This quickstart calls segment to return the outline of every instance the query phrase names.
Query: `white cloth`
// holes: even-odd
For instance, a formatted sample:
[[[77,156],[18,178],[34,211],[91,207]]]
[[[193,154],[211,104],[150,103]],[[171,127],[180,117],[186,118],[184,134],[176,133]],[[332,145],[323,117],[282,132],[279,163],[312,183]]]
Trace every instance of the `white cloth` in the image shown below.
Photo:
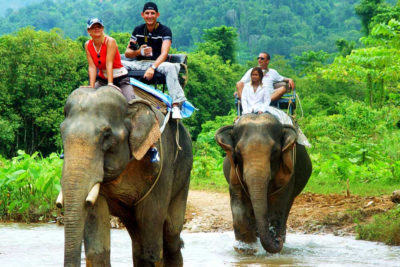
[[[242,93],[241,99],[241,103],[243,110],[243,114],[246,114],[260,111],[265,112],[270,104],[271,100],[271,95],[274,89],[271,89],[265,85],[258,86],[255,93],[253,87],[250,82],[245,84]]]
[[[267,86],[270,90],[274,90],[273,84],[277,82],[280,82],[284,80],[286,78],[282,76],[275,70],[273,69],[268,69],[268,72],[264,73],[264,75],[262,81],[263,85]],[[253,68],[252,68],[248,70],[241,79],[240,81],[246,84],[247,83],[251,81],[251,72]],[[262,71],[265,72],[265,70]]]
[[[296,130],[298,136],[297,139],[297,143],[309,147],[311,147],[311,145],[306,137],[298,125],[295,125],[289,115],[281,110],[274,107],[268,106],[270,107],[267,107],[266,111],[274,116],[283,124],[287,124],[293,126]]]

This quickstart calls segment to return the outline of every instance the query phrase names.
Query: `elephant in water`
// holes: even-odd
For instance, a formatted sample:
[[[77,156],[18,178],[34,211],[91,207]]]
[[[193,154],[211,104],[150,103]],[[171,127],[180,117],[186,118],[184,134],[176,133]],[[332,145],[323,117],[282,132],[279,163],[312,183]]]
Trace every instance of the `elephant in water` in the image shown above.
[[[233,125],[221,127],[216,133],[215,138],[217,142],[226,152],[223,169],[226,178],[229,184],[233,225],[236,240],[249,244],[255,243],[259,236],[263,249],[271,253],[276,253],[281,251],[286,234],[286,224],[290,209],[296,196],[303,190],[312,172],[311,161],[304,146],[296,143],[297,135],[296,131],[291,125],[283,125],[271,114],[265,113],[258,115],[252,114],[244,115]]]
[[[181,250],[183,243],[180,236],[183,225],[193,160],[191,139],[189,134],[182,124],[175,121],[169,121],[161,135],[159,124],[163,122],[164,116],[145,101],[141,100],[133,100],[128,104],[123,95],[115,89],[105,86],[96,90],[91,88],[78,88],[68,97],[65,107],[65,120],[60,124],[65,156],[61,182],[62,189],[57,204],[64,207],[65,239],[64,266],[81,266],[81,247],[83,239],[86,257],[86,266],[110,266],[110,214],[119,217],[126,227],[132,240],[134,266],[183,266]],[[151,163],[146,153],[155,142],[161,157],[159,162]]]

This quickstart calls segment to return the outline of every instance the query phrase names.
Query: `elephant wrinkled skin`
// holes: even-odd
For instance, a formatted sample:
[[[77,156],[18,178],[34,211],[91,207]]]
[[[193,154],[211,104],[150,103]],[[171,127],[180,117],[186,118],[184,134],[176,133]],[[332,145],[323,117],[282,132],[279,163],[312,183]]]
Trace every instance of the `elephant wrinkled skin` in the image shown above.
[[[271,114],[265,113],[258,115],[252,114],[244,115],[233,125],[221,127],[216,133],[215,138],[217,142],[226,152],[226,156],[224,160],[224,174],[229,184],[234,231],[236,240],[250,244],[255,242],[259,236],[263,248],[270,253],[276,253],[281,251],[286,234],[286,224],[289,212],[295,198],[304,188],[312,172],[311,162],[304,146],[296,143],[297,133],[291,125],[283,125]]]
[[[72,92],[65,105],[65,119],[61,125],[61,130],[65,156],[61,180],[64,210],[65,234],[64,266],[81,266],[81,247],[83,239],[86,256],[86,266],[110,266],[110,214],[119,217],[126,227],[132,240],[133,260],[135,266],[183,266],[181,251],[182,243],[180,235],[183,226],[192,164],[192,155],[191,138],[182,124],[170,120],[160,138],[159,122],[163,122],[164,116],[143,100],[132,101],[128,104],[122,94],[113,88],[106,86],[96,90],[91,88],[79,88]],[[155,141],[161,158],[159,163],[150,163],[149,158],[144,156],[146,152]],[[92,188],[100,182],[100,192],[98,196]],[[179,150],[176,141],[177,126],[179,130],[179,145],[183,149]],[[154,184],[155,185],[149,195],[138,203]],[[94,198],[90,201],[86,199],[90,191]]]

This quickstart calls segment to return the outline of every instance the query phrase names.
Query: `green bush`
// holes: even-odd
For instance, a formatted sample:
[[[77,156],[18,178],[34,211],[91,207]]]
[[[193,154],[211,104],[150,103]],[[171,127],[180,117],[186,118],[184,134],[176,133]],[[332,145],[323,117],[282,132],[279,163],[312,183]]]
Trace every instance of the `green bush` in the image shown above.
[[[217,116],[214,121],[208,121],[202,125],[202,131],[198,136],[197,140],[194,144],[194,163],[191,175],[191,188],[195,188],[217,190],[227,190],[228,185],[224,177],[222,168],[223,164],[223,160],[225,153],[219,146],[214,139],[215,133],[221,126],[232,124],[236,116],[233,111],[227,116]]]
[[[383,214],[375,215],[373,218],[373,222],[366,224],[357,226],[358,239],[373,241],[383,242],[388,245],[400,245],[400,205],[397,205],[397,207]]]
[[[300,122],[306,135],[310,140],[313,146],[308,150],[313,163],[313,173],[306,190],[328,193],[346,190],[347,179],[349,182],[352,193],[370,194],[389,193],[400,184],[399,166],[400,162],[400,131],[394,126],[400,115],[398,109],[388,106],[378,110],[371,108],[362,102],[354,101],[345,101],[337,106],[338,114],[328,116],[318,115],[301,119]]]
[[[6,160],[0,157],[0,218],[3,220],[10,220],[30,222],[44,221],[48,221],[56,216],[56,209],[55,204],[56,198],[61,188],[60,181],[62,166],[62,162],[57,154],[53,153],[46,158],[43,158],[36,152],[31,156],[22,151],[18,151],[18,155],[10,160]]]

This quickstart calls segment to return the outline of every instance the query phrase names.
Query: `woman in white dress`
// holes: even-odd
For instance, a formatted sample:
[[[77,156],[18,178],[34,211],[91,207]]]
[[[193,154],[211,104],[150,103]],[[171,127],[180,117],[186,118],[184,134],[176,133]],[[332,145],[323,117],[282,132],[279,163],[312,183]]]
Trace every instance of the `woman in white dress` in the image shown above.
[[[245,84],[242,93],[241,102],[243,110],[242,114],[255,113],[260,114],[268,110],[271,100],[271,94],[273,93],[267,86],[262,84],[262,80],[263,74],[261,67],[254,67],[251,72],[251,82]]]

